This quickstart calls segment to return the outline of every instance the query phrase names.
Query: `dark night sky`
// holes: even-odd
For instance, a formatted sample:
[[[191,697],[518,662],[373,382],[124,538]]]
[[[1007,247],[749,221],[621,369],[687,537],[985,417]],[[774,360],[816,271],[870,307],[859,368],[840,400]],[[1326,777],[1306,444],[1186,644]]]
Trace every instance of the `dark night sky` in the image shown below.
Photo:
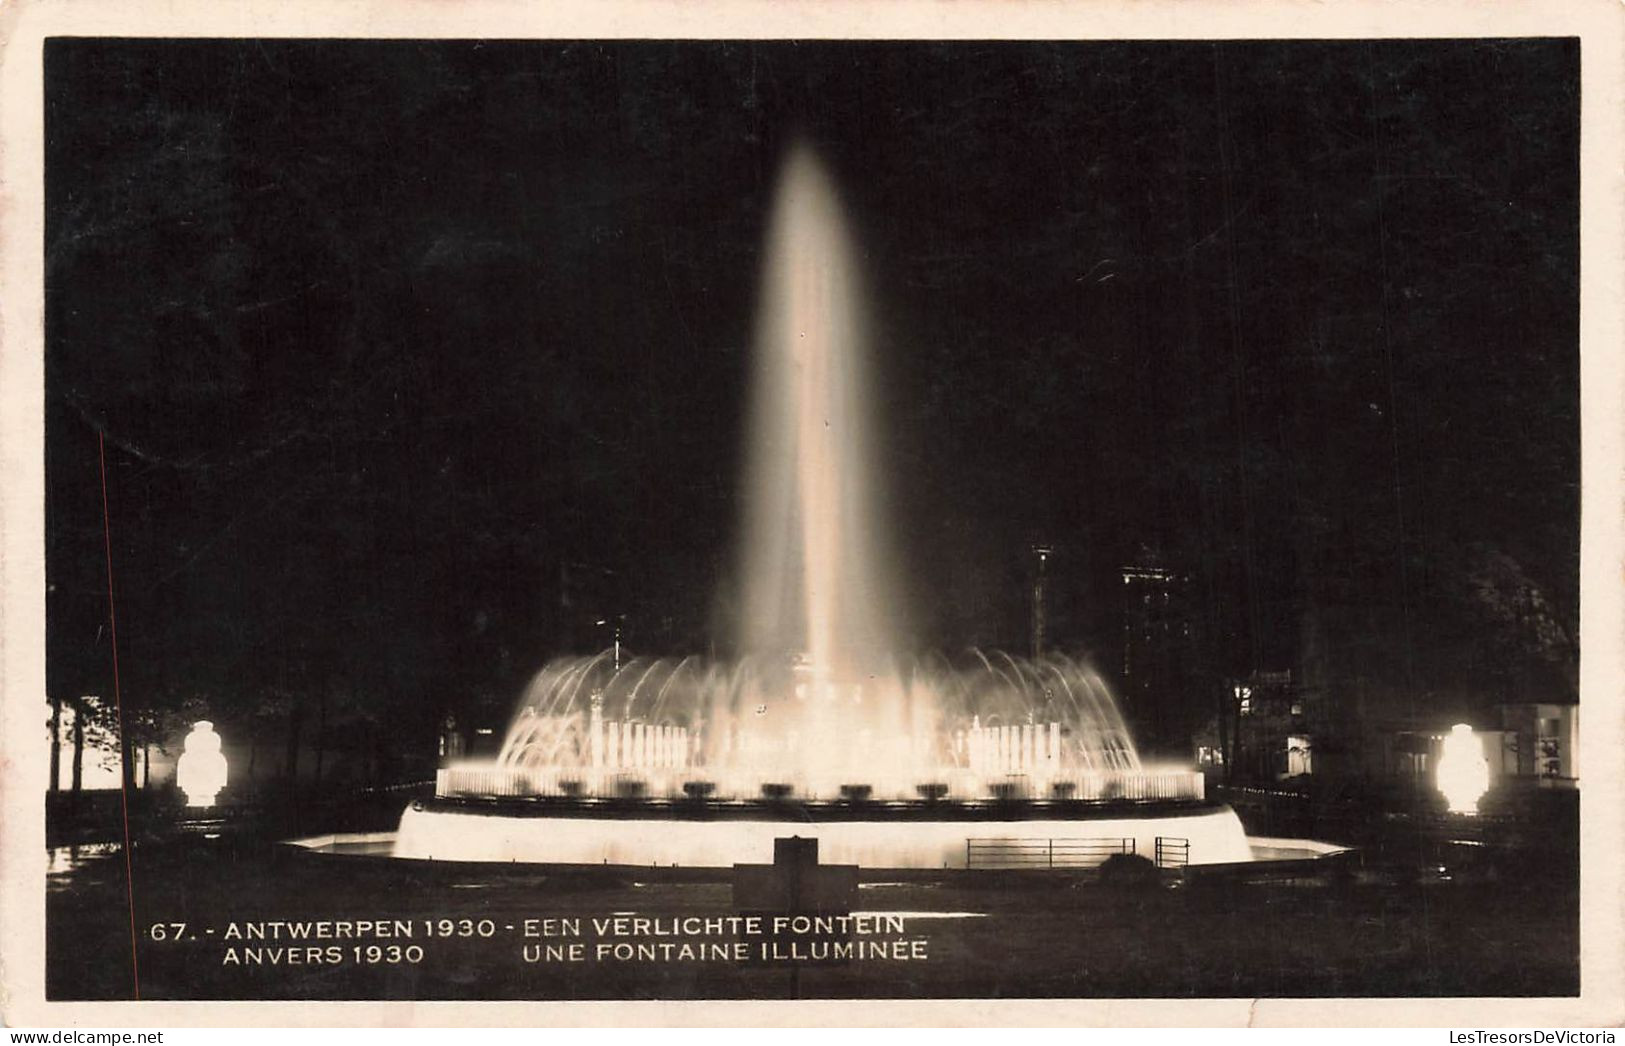
[[[110,691],[97,431],[105,432],[126,703],[203,695],[228,706],[263,691],[342,686],[395,701],[406,716],[483,694],[504,705],[547,656],[601,643],[586,621],[619,607],[635,649],[672,653],[727,646],[746,378],[763,229],[779,157],[796,134],[814,141],[836,176],[865,257],[880,374],[883,466],[916,646],[1025,645],[1024,550],[1035,536],[1057,543],[1055,640],[1110,664],[1119,620],[1113,572],[1148,546],[1191,576],[1215,671],[1296,666],[1309,648],[1338,674],[1385,680],[1407,702],[1450,701],[1552,657],[1503,639],[1483,592],[1504,581],[1533,592],[1571,638],[1578,618],[1578,45],[1571,41],[1175,44],[62,42],[47,46],[47,384],[48,668],[53,692]]]

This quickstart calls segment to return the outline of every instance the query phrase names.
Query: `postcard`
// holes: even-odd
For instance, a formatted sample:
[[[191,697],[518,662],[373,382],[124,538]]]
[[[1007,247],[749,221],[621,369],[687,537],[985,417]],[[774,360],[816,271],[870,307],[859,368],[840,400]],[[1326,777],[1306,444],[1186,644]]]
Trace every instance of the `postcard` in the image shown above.
[[[213,6],[18,4],[5,50],[5,526],[3,967],[9,1023],[371,1023],[381,1003],[410,1003],[412,1023],[1231,1023],[1617,1025],[1622,1012],[1620,890],[1621,13],[1617,5],[991,5]]]

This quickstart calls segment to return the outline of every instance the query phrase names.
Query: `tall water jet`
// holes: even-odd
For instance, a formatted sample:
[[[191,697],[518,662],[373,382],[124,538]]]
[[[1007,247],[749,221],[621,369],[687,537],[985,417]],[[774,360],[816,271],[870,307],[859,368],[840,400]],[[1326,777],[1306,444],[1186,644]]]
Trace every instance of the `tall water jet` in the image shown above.
[[[1078,775],[1140,773],[1140,759],[1110,693],[1092,669],[1059,656],[1022,661],[998,653],[957,669],[902,660],[880,509],[868,393],[873,387],[859,262],[833,182],[807,144],[798,142],[785,158],[765,240],[749,424],[738,662],[731,664],[597,657],[562,660],[544,668],[527,693],[495,764],[505,772],[530,775],[514,787],[569,794],[674,794],[689,782],[727,796],[788,795],[817,800],[855,793],[907,800],[919,795],[1053,794],[1087,796],[1110,790]]]
[[[934,721],[913,712],[909,691],[895,671],[896,616],[875,497],[875,454],[871,439],[869,346],[858,260],[840,200],[826,171],[808,144],[799,141],[786,155],[772,211],[762,263],[746,482],[748,497],[741,567],[741,649],[764,662],[794,657],[792,679],[745,694],[725,732],[761,750],[782,754],[804,784],[829,789],[877,758],[910,764],[933,758]]]
[[[894,613],[874,501],[866,329],[856,255],[834,187],[810,147],[798,142],[785,160],[764,256],[747,484],[750,495],[743,555],[742,646],[757,654],[804,653],[814,687],[856,682],[880,671],[894,650]]]

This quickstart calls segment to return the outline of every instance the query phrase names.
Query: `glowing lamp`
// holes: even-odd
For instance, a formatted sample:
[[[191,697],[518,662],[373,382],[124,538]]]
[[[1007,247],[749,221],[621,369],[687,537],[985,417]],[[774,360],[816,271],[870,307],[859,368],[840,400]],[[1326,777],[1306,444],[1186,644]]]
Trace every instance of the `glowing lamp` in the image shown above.
[[[214,805],[217,795],[227,784],[228,770],[227,760],[221,751],[221,739],[214,731],[212,722],[206,720],[197,722],[183,743],[183,751],[177,763],[176,779],[189,807],[209,807]]]
[[[1456,724],[1443,742],[1436,774],[1436,786],[1446,799],[1451,813],[1476,814],[1479,800],[1488,788],[1489,770],[1481,742],[1468,724]]]

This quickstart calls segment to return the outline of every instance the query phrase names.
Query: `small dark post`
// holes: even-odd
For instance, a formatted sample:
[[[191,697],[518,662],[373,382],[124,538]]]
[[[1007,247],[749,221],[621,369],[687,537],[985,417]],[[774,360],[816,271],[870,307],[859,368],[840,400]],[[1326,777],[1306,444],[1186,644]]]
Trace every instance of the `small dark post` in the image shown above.
[[[805,874],[809,868],[816,869],[818,862],[818,839],[795,836],[775,838],[774,843],[774,865],[782,875],[790,912],[803,911]]]
[[[734,908],[740,912],[779,915],[849,914],[857,904],[858,867],[854,865],[821,865],[818,861],[819,846],[816,838],[789,837],[774,839],[774,863],[766,865],[734,865],[733,881]],[[751,961],[772,962],[765,954]],[[775,940],[767,944],[776,949]]]

